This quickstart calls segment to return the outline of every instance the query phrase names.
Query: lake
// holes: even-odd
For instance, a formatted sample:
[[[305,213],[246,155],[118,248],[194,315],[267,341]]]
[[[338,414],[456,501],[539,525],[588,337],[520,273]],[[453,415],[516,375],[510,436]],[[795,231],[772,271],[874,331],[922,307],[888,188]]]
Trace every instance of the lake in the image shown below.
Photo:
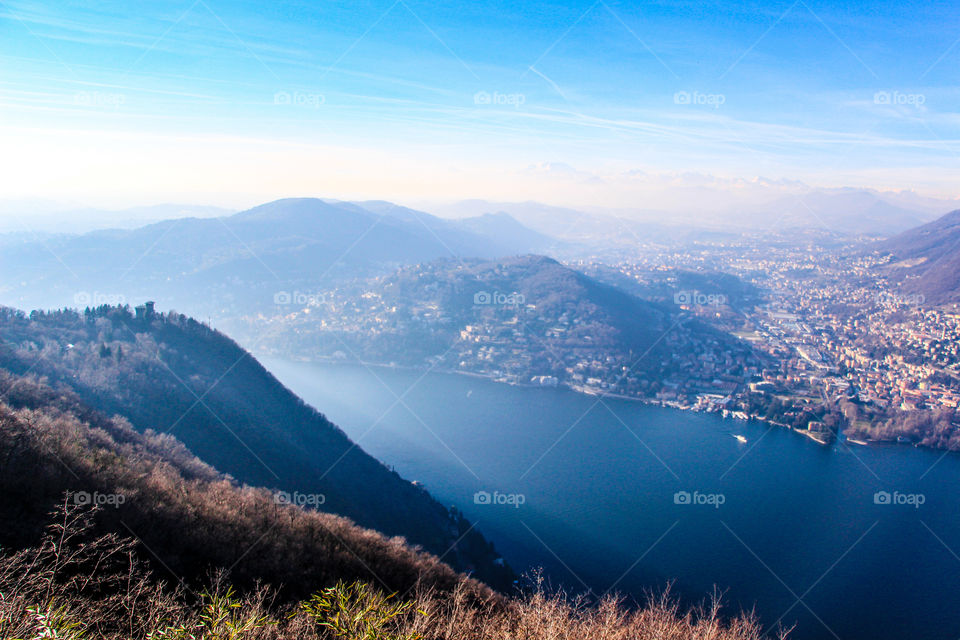
[[[263,363],[287,386],[329,417],[366,450],[408,479],[419,481],[441,502],[461,509],[519,572],[542,566],[553,583],[574,591],[601,594],[611,590],[641,599],[646,590],[667,586],[690,603],[722,589],[727,614],[755,608],[765,625],[796,625],[792,638],[960,638],[960,457],[902,446],[821,445],[783,428],[613,399],[599,399],[566,390],[516,387],[467,376],[348,365],[306,364],[264,358]]]

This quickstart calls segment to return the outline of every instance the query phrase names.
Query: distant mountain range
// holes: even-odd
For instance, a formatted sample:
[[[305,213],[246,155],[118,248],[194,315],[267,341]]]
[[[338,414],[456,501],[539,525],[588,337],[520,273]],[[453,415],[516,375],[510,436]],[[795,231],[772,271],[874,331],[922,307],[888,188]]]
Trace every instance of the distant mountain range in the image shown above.
[[[459,223],[463,228],[485,237],[495,238],[507,251],[503,256],[533,253],[547,254],[557,250],[563,250],[564,243],[546,234],[538,232],[520,223],[512,216],[502,211],[494,213],[487,213],[474,217],[462,219]]]
[[[0,302],[22,308],[53,308],[153,298],[163,307],[175,307],[190,314],[215,317],[272,305],[276,295],[297,289],[310,291],[348,277],[386,273],[401,265],[451,256],[492,258],[549,246],[550,241],[506,216],[482,217],[475,220],[452,221],[384,202],[349,203],[305,198],[279,200],[225,217],[172,219],[134,229],[97,231],[79,235],[57,235],[35,240],[22,236],[0,243],[0,267],[6,277],[0,287]]]
[[[575,256],[600,252],[608,253],[623,245],[635,248],[644,243],[670,243],[681,242],[705,233],[702,227],[688,225],[683,222],[672,223],[673,215],[648,212],[626,211],[622,212],[598,211],[590,212],[573,208],[553,206],[537,202],[495,202],[473,199],[435,208],[441,213],[459,218],[464,216],[475,218],[488,215],[508,215],[523,225],[543,235],[565,241],[550,254],[558,257]]]
[[[476,200],[440,209],[457,219],[447,219],[385,201],[349,202],[311,198],[282,199],[227,216],[216,209],[166,205],[136,210],[136,216],[179,216],[135,228],[92,231],[83,234],[22,232],[0,236],[0,268],[6,276],[0,284],[0,303],[20,308],[54,308],[153,299],[163,308],[175,308],[198,317],[223,318],[271,308],[275,299],[326,289],[355,278],[385,275],[401,266],[450,257],[492,259],[528,254],[547,254],[562,259],[635,259],[639,249],[654,254],[665,247],[692,242],[725,242],[745,233],[835,234],[885,234],[933,218],[928,200],[861,190],[817,190],[724,214],[705,211],[683,214],[646,211],[588,212],[536,203],[494,203]]]
[[[899,282],[904,292],[924,295],[925,302],[936,304],[960,302],[960,208],[933,221],[870,246],[870,250],[890,255],[891,262],[884,270],[890,277]]]
[[[104,415],[123,415],[139,433],[147,430],[176,437],[203,461],[244,484],[267,487],[292,495],[323,496],[305,503],[327,512],[338,514],[390,536],[401,536],[495,586],[508,583],[506,568],[498,567],[495,551],[471,525],[435,501],[425,490],[407,481],[365,453],[338,428],[283,386],[252,357],[226,336],[182,315],[153,313],[142,307],[135,316],[129,309],[105,306],[82,313],[71,311],[23,314],[0,308],[0,367],[16,375],[40,376],[55,390],[64,389]]]
[[[789,195],[777,195],[772,191],[764,200],[756,197],[749,201],[737,202],[731,196],[706,189],[686,194],[686,201],[702,203],[697,206],[677,206],[671,209],[622,208],[618,209],[557,207],[535,202],[492,202],[481,200],[469,200],[434,207],[436,211],[448,216],[473,216],[494,212],[506,212],[530,228],[555,237],[611,245],[624,241],[672,242],[703,238],[708,233],[730,234],[786,232],[792,230],[813,230],[841,235],[890,235],[932,220],[957,201],[921,197],[909,192],[884,192],[858,188],[798,189]]]
[[[912,206],[869,190],[857,189],[837,189],[833,190],[818,190],[794,196],[786,196],[760,207],[753,207],[745,211],[741,223],[760,229],[798,229],[809,228],[849,235],[885,235],[896,233],[933,219],[936,214],[928,210]]]

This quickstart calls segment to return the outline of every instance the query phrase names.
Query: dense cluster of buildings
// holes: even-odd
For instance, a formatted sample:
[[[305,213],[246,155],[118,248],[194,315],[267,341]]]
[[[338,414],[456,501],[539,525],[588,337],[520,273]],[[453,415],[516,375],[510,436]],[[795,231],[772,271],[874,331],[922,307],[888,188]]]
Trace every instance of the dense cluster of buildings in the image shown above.
[[[565,385],[590,393],[605,393],[633,397],[655,398],[669,402],[682,401],[704,394],[725,396],[739,390],[744,379],[759,372],[759,364],[747,348],[734,349],[681,326],[665,327],[658,343],[648,353],[627,351],[622,344],[614,340],[591,340],[590,330],[578,331],[562,322],[542,327],[542,317],[534,316],[535,320],[525,321],[523,312],[495,321],[469,324],[461,331],[455,348],[457,370],[478,373],[505,382],[543,386]],[[527,313],[537,313],[532,304]]]
[[[840,424],[843,405],[855,404],[868,419],[904,412],[956,409],[960,401],[960,308],[927,306],[923,296],[893,286],[882,276],[881,259],[809,243],[807,247],[746,240],[724,246],[713,246],[708,250],[674,251],[649,262],[618,265],[622,273],[648,285],[659,280],[667,282],[677,268],[733,273],[756,286],[760,298],[753,304],[718,306],[687,305],[688,310],[751,343],[764,362],[759,375],[745,377],[734,393],[725,397],[698,396],[695,407],[728,410],[757,409],[756,393],[781,400],[780,417],[787,420],[805,415],[803,423],[822,430],[821,415],[835,413]],[[728,299],[718,290],[712,299]]]

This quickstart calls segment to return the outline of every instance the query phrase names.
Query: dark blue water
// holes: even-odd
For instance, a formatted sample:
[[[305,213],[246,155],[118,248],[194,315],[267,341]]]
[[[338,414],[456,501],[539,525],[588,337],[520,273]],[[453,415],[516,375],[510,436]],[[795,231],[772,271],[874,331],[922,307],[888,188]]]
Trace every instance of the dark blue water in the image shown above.
[[[660,589],[672,580],[674,592],[693,602],[709,594],[715,585],[724,590],[728,614],[755,608],[765,624],[795,625],[794,638],[960,638],[960,457],[897,446],[823,446],[785,429],[615,400],[603,400],[566,391],[513,387],[461,376],[267,360],[267,365],[284,383],[342,427],[361,446],[411,480],[420,480],[435,497],[464,511],[516,569],[543,566],[556,584],[599,594],[612,590],[642,598],[645,589]],[[923,504],[875,504],[875,492],[886,491],[896,500]],[[505,504],[476,504],[477,491],[486,491]]]

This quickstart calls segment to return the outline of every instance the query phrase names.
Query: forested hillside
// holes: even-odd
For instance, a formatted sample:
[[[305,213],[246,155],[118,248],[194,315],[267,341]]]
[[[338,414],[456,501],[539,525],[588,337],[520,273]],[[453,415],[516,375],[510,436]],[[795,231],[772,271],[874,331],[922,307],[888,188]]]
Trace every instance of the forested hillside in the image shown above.
[[[127,308],[103,307],[93,310],[26,314],[6,309],[0,315],[0,366],[16,375],[42,375],[54,389],[70,391],[92,408],[107,415],[121,414],[139,432],[150,430],[175,437],[207,464],[245,484],[268,487],[305,498],[305,502],[391,536],[401,536],[443,558],[457,569],[471,572],[494,585],[505,586],[511,579],[492,546],[460,516],[436,502],[424,489],[405,480],[353,444],[340,429],[285,388],[254,359],[227,337],[185,316],[142,311],[138,317]]]
[[[32,375],[21,377],[0,371],[0,384],[6,392],[6,402],[0,405],[0,485],[4,498],[0,503],[0,517],[5,524],[0,533],[0,546],[6,549],[27,547],[39,540],[52,511],[65,500],[71,506],[99,506],[93,533],[111,533],[137,540],[139,553],[146,557],[164,579],[199,584],[216,568],[230,568],[232,582],[248,589],[263,581],[282,588],[286,597],[306,597],[312,590],[343,580],[375,581],[382,589],[407,591],[419,583],[447,591],[465,580],[435,557],[413,549],[400,540],[355,525],[348,519],[287,504],[273,491],[241,484],[196,458],[173,436],[152,431],[137,432],[123,416],[109,417],[85,404],[79,396],[67,390],[53,388]],[[465,582],[478,598],[492,597],[489,589],[474,581]]]

